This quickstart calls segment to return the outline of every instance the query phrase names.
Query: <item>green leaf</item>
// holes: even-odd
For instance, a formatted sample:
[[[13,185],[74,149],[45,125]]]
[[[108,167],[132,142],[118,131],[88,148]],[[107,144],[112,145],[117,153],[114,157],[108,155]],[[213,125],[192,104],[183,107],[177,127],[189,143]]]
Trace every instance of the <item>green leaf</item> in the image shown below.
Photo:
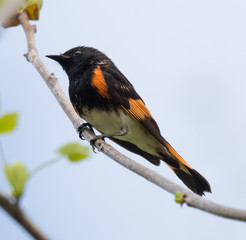
[[[30,20],[39,20],[39,13],[42,7],[43,1],[44,0],[24,0],[18,8],[2,22],[2,26],[5,28],[13,27],[14,26],[18,26],[20,23],[18,19],[19,14],[25,11],[26,11],[28,15]]]
[[[13,190],[12,194],[18,199],[22,195],[25,185],[26,182],[29,176],[29,174],[26,168],[20,161],[16,161],[13,165],[5,164],[5,173],[9,182],[11,185],[13,189]]]
[[[0,133],[6,133],[12,131],[16,126],[17,121],[18,113],[8,113],[10,114],[6,114],[0,117]]]
[[[66,156],[68,157],[70,161],[78,161],[89,157],[89,148],[81,145],[78,143],[70,143],[63,146],[57,150],[61,155]]]
[[[175,202],[181,204],[184,202],[183,195],[183,193],[182,195],[180,191],[177,191],[175,194]]]

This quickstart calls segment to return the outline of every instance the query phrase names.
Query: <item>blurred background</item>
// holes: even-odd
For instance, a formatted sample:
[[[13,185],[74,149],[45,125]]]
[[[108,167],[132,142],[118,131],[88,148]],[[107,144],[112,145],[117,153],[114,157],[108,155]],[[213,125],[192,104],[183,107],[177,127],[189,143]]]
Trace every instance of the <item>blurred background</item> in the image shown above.
[[[197,1],[193,0],[115,1],[111,0],[69,1],[45,1],[38,20],[36,38],[39,55],[49,70],[56,74],[63,89],[67,93],[68,83],[67,76],[56,62],[44,57],[48,54],[59,54],[73,47],[81,45],[94,47],[107,54],[130,81],[143,99],[158,123],[163,135],[186,161],[206,177],[210,182],[213,193],[205,195],[207,199],[233,207],[245,208],[246,189],[245,160],[246,125],[246,67],[246,2],[242,0],[233,1],[219,0]],[[21,205],[31,219],[52,239],[105,239],[109,240],[142,239],[201,239],[242,239],[245,235],[245,223],[221,218],[198,210],[176,204],[173,196],[119,165],[101,153],[93,154],[91,158],[79,163],[70,163],[65,160],[40,172],[28,182]],[[23,29],[19,26],[0,31],[0,51],[1,55],[0,88],[1,114],[13,111],[20,112],[20,117],[17,130],[10,134],[1,136],[1,143],[9,163],[19,160],[23,161],[29,170],[54,156],[57,148],[70,141],[80,141],[70,122],[41,78],[32,65],[27,62],[22,55],[28,50]],[[1,209],[0,214],[0,239],[26,240],[33,239]],[[182,184],[163,162],[160,167],[153,166],[143,158],[116,147],[131,158],[176,182]],[[3,162],[1,162],[0,175],[0,192],[10,192],[10,187],[4,175]],[[89,146],[87,142],[82,143]]]

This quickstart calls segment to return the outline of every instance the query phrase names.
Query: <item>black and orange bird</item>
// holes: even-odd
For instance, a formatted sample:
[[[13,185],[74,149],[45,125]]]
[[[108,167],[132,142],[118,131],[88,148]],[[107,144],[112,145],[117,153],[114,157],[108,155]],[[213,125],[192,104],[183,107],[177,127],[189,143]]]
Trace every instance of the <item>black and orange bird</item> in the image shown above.
[[[71,49],[60,55],[48,55],[46,56],[58,62],[66,72],[69,78],[69,93],[70,99],[75,110],[87,123],[80,128],[88,125],[93,127],[102,133],[101,138],[107,137],[124,148],[143,157],[155,165],[160,165],[160,160],[163,160],[183,182],[186,186],[199,195],[203,195],[205,191],[211,192],[210,186],[207,180],[187,163],[162,136],[158,126],[144,102],[135,90],[133,86],[106,55],[94,48],[80,46]]]

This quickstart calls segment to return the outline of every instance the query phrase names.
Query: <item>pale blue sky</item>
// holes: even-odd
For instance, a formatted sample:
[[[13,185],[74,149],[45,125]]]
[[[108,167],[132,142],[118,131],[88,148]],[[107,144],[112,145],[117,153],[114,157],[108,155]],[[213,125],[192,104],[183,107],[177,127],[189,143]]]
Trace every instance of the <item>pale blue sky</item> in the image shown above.
[[[40,56],[50,71],[55,73],[66,94],[68,85],[67,77],[59,65],[43,56],[50,54],[58,54],[78,45],[92,46],[106,53],[133,84],[143,99],[158,123],[163,135],[188,163],[204,175],[210,182],[213,193],[206,196],[208,199],[234,207],[245,208],[246,191],[245,186],[246,99],[246,13],[246,2],[242,0],[234,1],[183,1],[139,1],[116,1],[110,0],[98,1],[69,1],[45,1],[37,27],[36,39]],[[27,213],[51,239],[63,240],[72,239],[103,239],[112,240],[139,239],[143,240],[180,239],[198,240],[217,239],[242,239],[245,235],[245,223],[220,218],[185,206],[181,207],[174,203],[174,197],[109,159],[99,152],[88,160],[75,165],[64,161],[41,172],[28,183],[25,194],[21,203]],[[1,31],[0,42],[1,63],[0,82],[1,113],[15,110],[21,114],[18,129],[12,134],[0,137],[8,162],[21,159],[30,170],[44,161],[53,157],[56,149],[66,142],[79,140],[70,122],[59,106],[47,87],[33,67],[25,61],[23,55],[26,51],[25,37],[21,26]],[[0,209],[0,238],[10,240],[28,240],[32,238]],[[155,167],[139,156],[123,151],[128,156],[178,183],[182,184],[165,164]],[[10,191],[1,169],[0,174],[0,191]]]

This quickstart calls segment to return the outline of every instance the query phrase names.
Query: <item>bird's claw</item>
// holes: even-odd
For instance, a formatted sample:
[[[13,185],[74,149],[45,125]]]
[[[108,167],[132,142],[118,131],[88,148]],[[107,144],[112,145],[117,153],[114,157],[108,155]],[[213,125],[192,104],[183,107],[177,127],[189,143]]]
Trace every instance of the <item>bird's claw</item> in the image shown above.
[[[92,147],[93,152],[96,153],[95,148],[95,144],[96,140],[100,139],[104,141],[105,141],[105,137],[102,133],[102,135],[97,135],[92,139],[90,140],[90,144]]]
[[[79,126],[77,131],[78,131],[80,139],[83,140],[85,140],[85,137],[84,139],[82,132],[83,134],[84,129],[89,128],[94,134],[94,131],[91,124],[87,123],[84,123]]]

